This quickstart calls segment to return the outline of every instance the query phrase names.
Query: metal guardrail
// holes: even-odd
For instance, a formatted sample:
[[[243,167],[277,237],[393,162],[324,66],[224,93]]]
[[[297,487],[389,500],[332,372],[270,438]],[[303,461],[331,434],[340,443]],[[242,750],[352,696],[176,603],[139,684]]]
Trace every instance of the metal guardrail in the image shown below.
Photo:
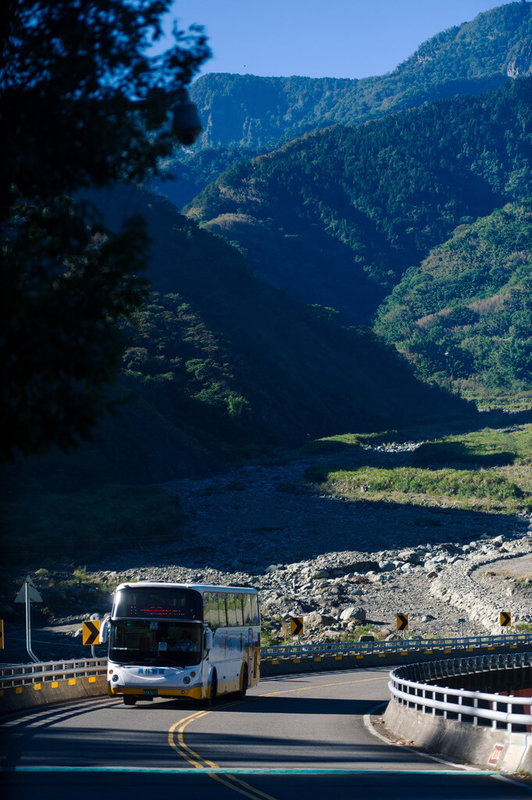
[[[472,637],[423,639],[424,638],[396,639],[388,641],[358,642],[343,642],[312,644],[305,644],[282,646],[261,646],[261,659],[266,661],[331,655],[362,654],[401,652],[426,650],[470,649],[503,646],[515,646],[519,644],[532,645],[532,634],[527,633]]]
[[[308,657],[346,655],[350,654],[399,653],[411,651],[426,651],[504,646],[516,646],[520,644],[532,644],[532,634],[511,634],[511,635],[432,639],[399,639],[382,642],[348,642],[292,645],[286,646],[262,646],[261,651],[261,660],[270,661]],[[88,658],[4,666],[0,667],[0,689],[27,684],[106,674],[107,662],[106,658]]]
[[[78,659],[14,665],[0,667],[0,689],[15,687],[41,682],[51,682],[89,676],[106,675],[107,669],[107,659],[93,658],[89,659]]]
[[[434,680],[457,675],[514,669],[532,666],[532,653],[516,653],[475,656],[462,659],[449,659],[438,662],[426,662],[398,667],[390,673],[389,688],[393,699],[404,707],[414,709],[422,713],[442,716],[447,719],[469,722],[474,726],[489,725],[494,729],[500,726],[505,727],[508,733],[512,733],[517,725],[522,730],[532,730],[532,697],[524,697],[452,688],[422,681]],[[514,706],[520,707],[520,711],[514,711]],[[523,713],[528,706],[529,713]]]

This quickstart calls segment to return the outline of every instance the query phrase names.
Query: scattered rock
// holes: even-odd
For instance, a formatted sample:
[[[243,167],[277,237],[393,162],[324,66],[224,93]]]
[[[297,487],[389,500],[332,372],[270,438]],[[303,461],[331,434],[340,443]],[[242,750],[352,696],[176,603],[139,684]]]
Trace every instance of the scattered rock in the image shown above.
[[[356,621],[363,624],[366,620],[366,613],[365,609],[361,608],[352,607],[350,606],[343,610],[340,616],[340,620],[345,622],[348,621]]]

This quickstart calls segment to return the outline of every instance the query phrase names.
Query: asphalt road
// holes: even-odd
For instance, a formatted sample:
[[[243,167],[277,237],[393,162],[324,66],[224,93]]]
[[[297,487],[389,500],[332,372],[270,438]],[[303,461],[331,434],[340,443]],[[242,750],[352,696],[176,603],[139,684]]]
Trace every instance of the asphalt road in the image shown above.
[[[244,796],[252,800],[318,800],[337,791],[339,799],[371,797],[450,799],[497,798],[532,797],[532,788],[431,760],[427,756],[381,740],[364,725],[364,716],[388,699],[388,668],[320,673],[264,679],[243,701],[227,698],[210,709],[162,699],[128,708],[119,701],[105,698],[46,708],[8,718],[2,727],[2,782],[6,798],[49,800],[68,794],[79,800],[138,799],[166,794],[196,800],[235,800]]]

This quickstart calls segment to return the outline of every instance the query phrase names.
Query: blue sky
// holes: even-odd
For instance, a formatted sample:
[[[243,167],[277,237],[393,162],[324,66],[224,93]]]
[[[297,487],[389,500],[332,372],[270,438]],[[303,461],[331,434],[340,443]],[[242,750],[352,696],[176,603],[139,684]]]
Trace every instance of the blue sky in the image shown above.
[[[214,56],[205,64],[202,72],[226,72],[247,73],[264,76],[291,76],[360,78],[389,72],[414,52],[421,43],[442,30],[472,19],[479,13],[504,4],[503,0],[337,0],[176,0],[172,9],[181,29],[193,23],[203,24]]]

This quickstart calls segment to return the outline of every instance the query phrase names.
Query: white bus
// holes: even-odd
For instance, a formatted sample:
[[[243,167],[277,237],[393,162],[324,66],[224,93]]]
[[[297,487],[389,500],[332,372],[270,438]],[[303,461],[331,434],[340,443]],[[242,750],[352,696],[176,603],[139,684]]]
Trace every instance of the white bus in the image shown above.
[[[109,695],[122,696],[125,705],[133,705],[139,700],[151,700],[155,697],[187,697],[212,703],[217,695],[238,691],[243,698],[248,687],[256,685],[260,678],[260,616],[257,590],[249,588],[154,582],[121,583],[115,590],[107,634],[109,646],[108,677]]]

